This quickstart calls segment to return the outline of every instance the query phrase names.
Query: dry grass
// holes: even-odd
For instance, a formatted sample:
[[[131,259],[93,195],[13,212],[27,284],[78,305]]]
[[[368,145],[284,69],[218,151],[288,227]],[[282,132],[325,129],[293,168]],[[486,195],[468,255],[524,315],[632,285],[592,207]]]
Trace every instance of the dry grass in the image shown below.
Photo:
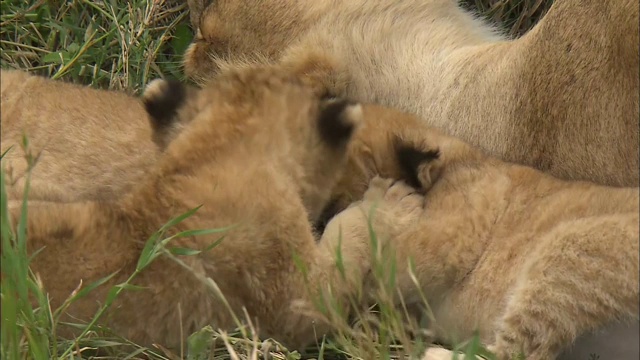
[[[27,69],[52,78],[59,78],[103,88],[123,90],[136,93],[151,79],[163,76],[181,78],[180,56],[193,37],[187,22],[186,2],[169,0],[103,1],[78,0],[72,1],[55,1],[41,0],[34,3],[23,1],[3,1],[1,2],[0,35],[2,67]]]

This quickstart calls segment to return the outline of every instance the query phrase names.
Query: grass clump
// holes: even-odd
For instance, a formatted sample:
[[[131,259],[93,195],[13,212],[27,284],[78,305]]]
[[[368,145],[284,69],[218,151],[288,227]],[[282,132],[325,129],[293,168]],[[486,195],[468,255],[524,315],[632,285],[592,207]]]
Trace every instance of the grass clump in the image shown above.
[[[50,348],[49,336],[48,325],[52,316],[46,297],[36,279],[30,271],[26,246],[26,234],[24,221],[19,222],[17,228],[13,229],[8,214],[8,205],[5,188],[4,168],[0,168],[0,228],[1,244],[0,267],[2,278],[0,285],[1,333],[1,347],[0,356],[4,359],[22,359],[26,357],[23,348],[27,348],[29,357],[35,359],[46,359]],[[42,311],[36,311],[29,300],[33,295]],[[21,218],[26,218],[26,207],[22,206]],[[28,193],[28,185],[25,190],[25,200]]]
[[[16,68],[28,70],[56,79],[63,78],[67,80],[96,87],[123,90],[137,94],[152,78],[168,76],[181,79],[180,56],[189,44],[192,36],[187,21],[186,2],[173,0],[136,0],[127,2],[111,0],[100,1],[78,0],[73,1],[47,0],[32,2],[2,0],[0,4],[0,43],[2,47],[1,64],[3,68]]]
[[[553,0],[459,0],[464,7],[484,16],[492,22],[498,24],[512,37],[519,37],[531,29],[546,13],[553,3]]]

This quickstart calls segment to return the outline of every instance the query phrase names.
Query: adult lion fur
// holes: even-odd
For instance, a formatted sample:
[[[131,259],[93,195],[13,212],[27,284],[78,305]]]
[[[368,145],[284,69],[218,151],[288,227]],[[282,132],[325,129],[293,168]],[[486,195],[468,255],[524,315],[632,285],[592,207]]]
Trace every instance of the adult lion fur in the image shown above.
[[[185,71],[195,80],[205,82],[225,64],[279,62],[302,74],[320,91],[364,102],[374,102],[416,114],[428,124],[470,143],[503,160],[531,166],[565,179],[588,180],[607,185],[624,186],[637,185],[639,180],[639,8],[638,1],[558,0],[534,28],[518,39],[507,39],[493,27],[461,9],[454,0],[357,0],[353,1],[223,0],[214,1],[190,0],[191,17],[196,35],[184,58]]]

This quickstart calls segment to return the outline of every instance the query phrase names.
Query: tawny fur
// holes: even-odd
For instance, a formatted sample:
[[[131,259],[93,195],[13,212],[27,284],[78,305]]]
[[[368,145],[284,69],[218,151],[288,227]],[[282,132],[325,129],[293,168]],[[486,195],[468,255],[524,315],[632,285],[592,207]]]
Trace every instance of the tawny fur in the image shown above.
[[[636,204],[635,208],[631,210],[632,216],[637,216],[637,189],[631,190],[617,190],[580,183],[566,183],[541,174],[533,170],[517,166],[505,164],[489,157],[456,139],[443,135],[439,131],[427,127],[419,120],[415,117],[401,112],[374,105],[367,105],[362,107],[363,112],[362,116],[366,119],[366,125],[357,130],[353,140],[347,150],[347,162],[339,177],[337,185],[331,191],[331,196],[327,192],[330,186],[326,185],[323,189],[322,193],[313,197],[309,196],[308,199],[313,198],[320,200],[304,204],[303,207],[307,207],[312,215],[308,216],[312,220],[316,220],[320,211],[320,203],[327,210],[329,217],[339,211],[347,207],[349,204],[362,198],[368,186],[370,180],[377,175],[395,179],[405,177],[406,175],[398,163],[395,147],[399,138],[404,142],[415,143],[421,146],[425,146],[429,149],[440,149],[442,158],[420,169],[429,176],[422,176],[418,178],[424,181],[436,179],[436,184],[441,183],[444,179],[444,183],[450,183],[449,189],[435,191],[442,188],[442,186],[430,190],[427,196],[433,196],[437,199],[452,199],[446,201],[445,205],[436,203],[432,205],[437,208],[430,207],[431,210],[426,217],[423,210],[418,208],[415,204],[422,204],[423,200],[415,194],[405,199],[387,199],[378,205],[381,210],[376,217],[378,231],[387,236],[393,238],[398,237],[400,232],[402,232],[411,224],[417,221],[418,218],[428,218],[430,225],[433,217],[433,224],[442,223],[437,229],[450,223],[443,222],[449,212],[451,219],[458,219],[458,216],[463,217],[474,218],[472,224],[480,223],[485,216],[490,218],[495,212],[500,210],[500,206],[504,206],[504,202],[515,201],[510,197],[501,200],[503,203],[498,202],[494,203],[490,201],[492,196],[499,196],[501,191],[508,191],[513,184],[511,183],[522,177],[530,177],[529,184],[523,184],[523,187],[513,192],[517,195],[519,190],[523,197],[521,205],[526,206],[526,211],[532,210],[536,210],[536,201],[528,199],[538,195],[537,192],[541,185],[538,183],[549,183],[550,191],[560,191],[556,188],[565,186],[569,189],[574,188],[578,188],[571,194],[560,200],[559,196],[556,204],[547,205],[557,207],[547,210],[543,207],[537,207],[539,212],[549,211],[550,227],[555,226],[554,221],[561,223],[567,219],[555,214],[558,212],[566,212],[565,216],[578,218],[586,215],[582,212],[587,211],[584,209],[580,209],[580,202],[585,203],[590,201],[587,196],[591,188],[596,189],[596,192],[609,193],[619,192],[621,194],[625,192],[631,192],[632,196],[619,201],[619,205],[612,204],[617,197],[606,195],[602,203],[596,203],[590,204],[594,213],[603,212],[602,207],[608,204],[612,206],[611,212],[615,213],[616,209],[622,213],[621,207]],[[165,194],[165,187],[160,188],[149,186],[149,180],[138,175],[130,176],[125,172],[118,179],[119,182],[128,184],[127,186],[136,188],[138,195],[131,194],[124,199],[117,202],[109,203],[89,203],[62,205],[60,204],[52,204],[45,202],[32,202],[30,206],[31,226],[31,237],[33,240],[31,249],[38,248],[44,244],[48,244],[46,254],[38,256],[39,260],[34,263],[35,269],[45,278],[45,284],[54,287],[48,290],[52,291],[54,306],[58,302],[65,298],[78,283],[79,279],[83,277],[85,285],[91,281],[106,275],[118,269],[122,269],[121,273],[124,275],[129,273],[139,254],[140,248],[140,242],[145,240],[149,233],[156,229],[154,226],[159,226],[171,216],[170,214],[176,211],[185,210],[189,207],[195,206],[203,202],[203,198],[200,194],[209,194],[213,187],[209,181],[203,180],[203,177],[181,179],[180,184],[183,182],[189,182],[190,186],[182,192],[177,191],[173,193],[177,199],[175,203],[171,200],[174,197],[162,196],[164,195],[156,196],[155,191],[159,194]],[[47,126],[53,126],[53,130],[58,130],[56,143],[61,144],[65,138],[67,142],[77,142],[71,146],[78,151],[64,153],[64,148],[53,153],[57,154],[57,157],[42,157],[40,163],[35,167],[40,166],[47,161],[53,161],[49,168],[51,172],[45,177],[40,177],[40,179],[47,179],[41,183],[62,184],[62,188],[65,189],[65,182],[78,183],[77,188],[85,188],[87,193],[97,194],[101,193],[92,188],[94,181],[99,185],[101,179],[79,174],[71,180],[64,178],[61,181],[58,174],[64,174],[63,170],[55,167],[55,161],[67,161],[71,163],[75,162],[80,163],[91,162],[96,166],[102,166],[104,171],[109,171],[109,159],[100,157],[101,154],[105,154],[113,150],[109,145],[113,139],[109,134],[100,135],[104,133],[100,129],[99,121],[102,117],[92,119],[91,124],[99,129],[93,129],[90,127],[84,128],[85,132],[92,132],[104,137],[104,141],[100,145],[96,139],[95,141],[97,148],[85,149],[82,143],[78,143],[79,138],[66,138],[64,134],[77,132],[77,122],[51,121],[56,118],[44,118],[48,121],[42,121],[42,118],[25,116],[13,118],[17,122],[23,121],[28,123],[30,127],[28,132],[38,126],[42,126],[42,132],[46,134]],[[190,277],[168,260],[162,260],[162,262],[149,270],[147,277],[143,277],[140,281],[144,284],[145,282],[156,281],[152,287],[158,291],[152,301],[158,301],[160,305],[168,303],[163,302],[165,298],[175,303],[185,304],[186,307],[196,309],[196,312],[201,311],[205,312],[210,310],[210,305],[220,309],[211,294],[207,293],[199,282]],[[190,121],[210,103],[211,99],[205,97],[191,96],[186,99],[187,105],[178,110],[178,114],[180,119],[173,124],[172,132],[164,133],[159,138],[151,134],[152,131],[147,129],[147,135],[141,138],[133,144],[126,144],[126,149],[131,148],[131,152],[126,152],[114,151],[108,155],[114,158],[111,161],[118,163],[129,159],[131,166],[135,166],[137,156],[145,152],[136,148],[137,145],[140,149],[151,148],[156,149],[157,144],[163,144],[163,140],[166,136],[167,141],[170,145],[174,138],[190,127]],[[333,219],[323,237],[320,244],[327,244],[325,249],[332,249],[327,251],[322,257],[333,253],[332,247],[336,244],[331,241],[337,237],[336,230],[341,223],[342,225],[342,238],[345,239],[350,239],[348,244],[343,240],[343,246],[354,246],[350,248],[343,249],[343,253],[352,255],[352,260],[346,259],[352,264],[356,264],[356,268],[366,268],[367,264],[368,248],[368,241],[364,246],[362,243],[362,218],[354,217],[354,210],[350,210],[342,213]],[[144,322],[150,324],[149,328],[141,329],[132,324],[132,320],[127,317],[127,313],[121,318],[116,317],[112,322],[119,330],[121,325],[123,329],[131,329],[126,334],[134,338],[144,341],[151,339],[157,339],[158,334],[166,334],[169,338],[162,338],[159,340],[165,340],[169,343],[177,341],[177,335],[178,327],[177,313],[173,312],[176,308],[166,309],[166,313],[162,313],[164,317],[153,317],[162,312],[150,314],[143,312],[151,310],[146,310],[144,305],[149,298],[143,298],[139,304],[131,302],[136,300],[125,300],[127,305],[136,312],[140,310],[144,316],[152,316]],[[128,236],[137,239],[137,243],[128,242],[124,239],[120,239],[117,235],[117,231],[121,231],[128,232],[133,223],[127,220],[123,225],[121,220],[127,218],[120,216],[124,205],[120,204],[128,204],[124,209],[136,208],[134,199],[144,190],[140,190],[145,188],[144,193],[149,197],[149,201],[145,199],[140,203],[145,203],[150,204],[143,209],[164,209],[161,214],[157,214],[157,217],[135,237],[127,233],[122,236]],[[463,320],[457,319],[463,324],[448,325],[445,323],[444,332],[447,337],[447,330],[455,329],[460,337],[464,336],[473,329],[476,323],[474,319],[466,317],[456,309],[452,314],[461,314]],[[95,310],[95,305],[92,301],[99,299],[104,299],[104,288],[82,304],[80,309],[75,310],[82,315],[87,316]],[[491,271],[492,277],[487,278],[486,282],[480,275],[478,282],[473,285],[488,291],[492,291],[492,283],[504,273],[513,274],[515,271],[505,272],[493,272],[488,268],[487,272]],[[122,122],[118,128],[124,133],[131,133],[132,129],[148,127],[147,123],[140,118],[133,119],[129,122]],[[425,242],[416,241],[415,245],[407,246],[409,253],[414,253],[428,255],[433,255],[436,253],[431,253],[425,254],[426,250],[438,245],[430,245],[430,238],[423,241]],[[196,296],[200,296],[207,300],[203,303],[190,303],[194,299],[181,297],[188,295],[175,293],[173,288],[174,284],[177,287],[195,289]],[[51,239],[44,235],[38,236],[33,234],[34,231],[44,234],[54,234],[59,237],[72,236],[74,240],[67,245],[57,245],[57,247],[52,247],[50,243]],[[56,90],[60,94],[63,99],[67,99],[66,92],[66,85],[59,87],[57,81],[45,81],[40,84],[44,87],[39,91]],[[197,168],[202,162],[199,155],[194,154],[185,157],[179,163],[188,167],[184,170]],[[245,215],[243,208],[252,209],[257,205],[253,204],[243,204],[234,199],[225,201],[224,209],[230,207]],[[463,174],[468,173],[469,179],[460,179],[461,175],[451,177],[443,176],[442,170],[449,168],[449,162],[464,164],[460,166],[457,165],[453,167]],[[468,295],[470,299],[475,300],[472,305],[477,303],[476,299],[494,299],[503,295],[506,290],[500,290],[500,286],[507,287],[512,280],[507,277],[504,281],[497,283],[497,291],[494,298],[479,297]],[[143,112],[143,118],[146,118],[146,114],[136,99],[131,97],[126,97],[122,104],[124,109],[132,109]],[[245,160],[241,160],[231,168],[236,170],[229,173],[229,177],[235,176],[242,180],[247,176],[244,172]],[[524,227],[519,223],[509,224],[509,226],[514,226],[514,228],[508,228],[506,224],[499,222],[494,226],[498,226],[505,231],[517,231],[513,238],[518,238],[518,229],[535,231],[530,227]],[[111,92],[94,93],[100,96],[101,102],[109,103],[121,97],[119,95]],[[152,162],[147,159],[151,163],[134,170],[147,174],[151,173],[156,175],[156,171],[151,171],[161,165],[155,165],[155,160]],[[175,284],[173,278],[166,288],[162,283],[163,278],[166,274],[163,269],[167,269],[175,274]],[[528,256],[526,239],[522,239],[524,243],[520,249],[514,250],[514,256]],[[239,193],[243,191],[243,187],[234,181],[236,191],[224,196],[231,198],[236,196],[240,197]],[[146,94],[149,96],[159,89],[156,86],[164,83],[160,82],[150,84]],[[117,116],[112,112],[105,111],[102,115],[107,117],[106,122],[117,121]],[[307,334],[301,333],[299,339],[293,340],[301,342],[309,341],[312,337]],[[194,321],[190,326],[185,329],[185,332],[194,329],[205,323]],[[269,259],[272,260],[274,255],[279,259],[272,251],[265,247],[257,249],[269,254]],[[395,184],[395,192],[401,191],[409,191],[407,187],[400,184]],[[110,239],[107,241],[93,241],[83,240],[83,236],[91,236],[86,238]],[[297,217],[291,220],[291,224],[287,223],[288,227],[296,221],[303,221],[307,224],[308,220]],[[202,227],[201,223],[197,222],[186,224],[185,227]],[[3,131],[2,138],[4,147],[5,139],[5,129],[6,118],[3,118]],[[212,214],[206,212],[206,207],[199,212],[204,218]],[[475,234],[471,233],[472,237],[463,240],[472,242],[478,239]],[[267,162],[263,157],[267,155],[261,153],[256,162]],[[535,235],[543,237],[547,229],[536,229],[540,231]],[[467,222],[461,221],[454,226],[459,226],[465,231],[464,227]],[[216,138],[224,136],[212,134],[216,135],[206,140],[211,143]],[[76,195],[70,192],[64,193],[66,198],[72,198]],[[210,239],[202,239],[202,243],[196,242],[196,246],[202,246],[203,243],[207,243]],[[485,335],[484,339],[487,343],[491,343],[491,336]],[[534,221],[535,217],[528,218],[529,213],[524,213],[525,219]],[[257,182],[253,180],[246,180],[251,182],[252,186],[261,184],[261,182]],[[78,261],[62,262],[58,259],[73,259]],[[463,198],[460,203],[451,205],[457,198]],[[219,226],[224,226],[223,222],[229,218],[225,217],[220,220]],[[620,267],[621,262],[617,260],[610,263]],[[43,199],[49,199],[46,195],[46,188],[43,188]],[[612,240],[608,239],[603,239],[603,244],[610,244]],[[58,276],[56,281],[51,280],[55,274],[65,274]],[[250,156],[234,155],[244,159],[250,159]],[[270,225],[271,220],[262,220],[263,224]],[[515,216],[522,215],[524,210],[520,209],[522,211],[512,214]],[[637,282],[637,271],[636,275],[632,275],[631,280]],[[72,106],[61,101],[59,101],[60,106]],[[178,244],[184,246],[193,246],[194,243],[188,242],[188,244]],[[5,90],[3,87],[3,107],[5,103]],[[150,138],[156,139],[156,144],[150,144]],[[273,216],[282,216],[274,212],[269,219],[273,219]],[[91,97],[88,96],[85,101],[91,104]],[[187,199],[188,204],[183,203],[178,199]],[[236,264],[243,270],[248,270],[241,264]],[[318,322],[318,334],[323,331]],[[38,173],[34,173],[34,179],[38,181]],[[632,251],[626,255],[634,257],[634,252]],[[270,200],[275,204],[282,200]],[[243,281],[254,281],[249,278],[245,279],[243,277]],[[118,220],[114,220],[114,213],[119,215],[117,216]],[[487,184],[482,184],[486,179],[490,179]],[[157,328],[157,333],[147,333],[147,331],[156,331]],[[239,278],[236,273],[232,278],[237,279]],[[427,204],[431,204],[432,200],[427,199]],[[497,246],[498,253],[503,247]],[[32,143],[37,141],[37,137],[32,139]],[[637,228],[635,236],[637,248]],[[616,284],[624,280],[616,279]],[[226,314],[222,310],[215,313]],[[279,293],[275,298],[282,299]],[[268,201],[258,202],[264,204],[268,204]],[[220,120],[225,117],[223,115],[219,115]],[[485,333],[491,333],[491,330],[485,330]],[[514,264],[521,264],[514,259]],[[16,208],[20,201],[14,203]],[[69,233],[70,229],[73,229],[73,234]],[[59,281],[66,278],[70,279],[65,281]],[[237,295],[244,298],[245,294]],[[573,299],[581,300],[580,296]],[[354,279],[352,285],[358,282]],[[137,306],[143,306],[141,311]],[[283,110],[285,114],[290,110]],[[207,158],[206,151],[203,158]],[[488,304],[491,304],[490,300],[486,300]],[[195,266],[197,267],[198,263],[194,261]],[[597,266],[593,263],[588,266]],[[201,273],[206,274],[203,268]],[[288,107],[283,105],[284,109],[288,109]],[[239,152],[234,147],[234,152]],[[479,200],[482,204],[476,204]],[[455,206],[454,210],[449,206]],[[115,228],[115,232],[109,229]],[[428,261],[434,261],[430,257]],[[503,308],[495,306],[499,310]],[[182,307],[183,315],[185,307]],[[499,187],[505,186],[504,190]],[[580,190],[581,187],[585,189],[584,191]],[[551,196],[552,200],[557,197]],[[425,233],[430,234],[428,229]],[[229,111],[232,108],[225,108]],[[189,146],[185,139],[186,146]],[[306,228],[309,225],[302,225]],[[240,281],[233,283],[236,284],[240,283]],[[90,90],[88,94],[93,94]],[[165,149],[161,145],[160,149]],[[166,164],[170,160],[165,160]],[[350,222],[353,226],[348,226]],[[153,305],[157,303],[149,302]],[[442,164],[444,159],[445,166]],[[123,280],[119,277],[118,281]],[[139,208],[135,211],[141,211]],[[210,226],[208,222],[206,227]],[[584,296],[588,299],[590,296]],[[218,109],[217,113],[222,110]],[[217,174],[218,168],[215,169]],[[39,176],[43,175],[42,171]],[[275,193],[273,196],[278,197]],[[316,250],[321,252],[322,255],[322,250]],[[224,166],[232,166],[228,164]],[[521,174],[518,176],[513,174]],[[167,179],[167,183],[171,182]],[[439,210],[441,206],[443,210]],[[594,215],[594,219],[598,217]],[[284,252],[282,257],[284,260]],[[312,256],[320,256],[316,254]],[[245,253],[243,249],[241,252]],[[482,199],[486,196],[485,200]]]
[[[395,135],[365,137],[366,141],[355,141],[352,151],[360,151],[363,159],[360,171],[351,174],[350,179],[358,179],[363,183],[374,177],[364,196],[364,200],[351,205],[328,224],[325,236],[340,229],[352,241],[369,238],[366,216],[377,201],[389,202],[388,197],[402,198],[390,180],[375,178],[376,168],[388,160],[397,136],[418,149],[440,151],[440,157],[427,166],[421,165],[415,171],[429,173],[419,177],[427,189],[424,202],[414,202],[416,209],[407,209],[395,220],[382,210],[375,214],[385,220],[378,226],[390,226],[398,236],[389,239],[387,245],[393,249],[398,270],[397,283],[407,305],[420,304],[422,299],[407,271],[410,258],[415,264],[415,274],[434,314],[432,326],[442,341],[451,343],[469,338],[478,329],[482,341],[496,351],[500,359],[511,359],[510,355],[521,350],[531,359],[553,359],[580,337],[616,324],[628,324],[628,331],[638,333],[639,275],[639,188],[606,187],[585,182],[561,180],[531,168],[500,161],[461,141],[424,126],[416,118],[413,125],[405,118],[403,127],[396,126]],[[372,134],[380,134],[387,125],[371,122],[364,128]],[[338,187],[334,192],[347,198],[350,190],[341,191]],[[638,345],[626,344],[637,355]],[[412,194],[411,189],[404,189],[406,195]],[[345,189],[353,189],[353,185],[347,184]]]
[[[2,81],[1,98],[1,152],[8,151],[3,160],[8,179],[8,198],[18,200],[22,199],[24,182],[28,167],[25,150],[20,146],[24,135],[28,140],[27,152],[32,154],[36,161],[31,171],[29,199],[68,202],[82,200],[109,200],[127,193],[140,182],[156,162],[163,149],[202,107],[194,95],[184,100],[190,104],[179,109],[179,118],[167,129],[154,131],[145,120],[147,113],[138,98],[113,91],[97,90],[57,80],[52,80],[22,72],[2,69],[0,75]],[[377,146],[378,139],[389,137],[395,127],[412,126],[415,122],[414,118],[394,110],[371,104],[362,104],[363,116],[370,121],[386,125],[371,128],[363,127],[356,132],[354,141],[359,144],[366,140],[368,146]],[[349,150],[348,167],[340,181],[342,194],[335,194],[337,208],[344,208],[351,202],[360,199],[368,184],[352,174],[360,169],[367,153],[363,153],[358,144],[357,151]],[[403,174],[392,156],[385,155],[385,163],[376,165],[378,173],[389,178],[402,178]],[[147,92],[155,91],[153,82],[148,85]],[[30,106],[34,98],[39,99],[38,106]],[[186,91],[197,91],[187,87]]]
[[[208,324],[227,329],[236,326],[221,300],[201,281],[205,276],[214,280],[236,315],[241,318],[245,307],[263,337],[273,337],[292,347],[304,345],[328,330],[327,325],[295,310],[299,302],[310,303],[313,297],[329,291],[339,300],[362,282],[361,275],[367,270],[369,241],[351,241],[343,247],[343,259],[348,276],[344,279],[335,268],[336,238],[316,239],[311,224],[328,202],[331,190],[342,174],[345,167],[351,129],[356,130],[363,118],[358,105],[346,104],[341,112],[326,112],[330,105],[320,101],[311,90],[278,69],[259,68],[230,72],[202,91],[192,93],[183,106],[196,107],[197,111],[178,110],[175,121],[183,124],[178,134],[172,133],[162,154],[130,192],[115,200],[63,202],[30,201],[27,231],[29,252],[44,249],[32,260],[32,269],[40,276],[54,308],[58,307],[82,281],[85,285],[119,270],[112,280],[70,306],[62,319],[90,320],[110,287],[125,280],[134,270],[145,241],[168,220],[202,204],[198,212],[169,231],[168,235],[189,229],[206,229],[232,226],[218,246],[197,256],[177,256],[193,270],[189,272],[171,260],[161,257],[132,282],[145,289],[124,292],[100,321],[126,338],[144,345],[159,343],[167,347],[179,347],[182,334],[189,334]],[[218,240],[220,235],[175,238],[169,245],[201,250]],[[152,82],[143,99],[153,107],[163,92],[163,82]],[[406,206],[391,203],[384,209],[395,218],[405,211]],[[12,201],[12,217],[16,220],[18,212],[17,201]],[[294,255],[306,269],[306,278],[297,266]]]
[[[40,276],[56,309],[82,281],[85,285],[119,270],[118,276],[69,308],[68,316],[88,321],[105,297],[109,286],[121,282],[133,271],[144,241],[164,222],[188,209],[204,203],[197,215],[175,229],[220,227],[239,223],[248,226],[231,235],[207,257],[182,259],[202,276],[210,276],[217,281],[236,313],[242,316],[241,306],[247,306],[251,315],[258,317],[263,336],[273,336],[294,346],[310,341],[327,328],[318,321],[313,331],[308,318],[296,316],[286,300],[304,299],[304,287],[291,259],[292,250],[309,263],[312,284],[338,284],[336,295],[360,287],[357,275],[368,259],[368,243],[349,245],[344,260],[350,275],[357,276],[348,287],[332,277],[336,239],[323,239],[316,245],[309,220],[316,219],[330,198],[331,185],[355,162],[339,159],[352,154],[350,146],[333,157],[311,133],[289,134],[276,121],[281,116],[292,122],[301,110],[317,101],[305,89],[287,83],[276,89],[226,80],[199,95],[194,90],[166,129],[148,125],[145,109],[139,99],[114,92],[98,91],[3,69],[2,108],[19,110],[3,112],[2,135],[3,152],[11,144],[19,144],[23,132],[29,137],[31,151],[40,154],[31,176],[28,235],[30,252],[45,247],[32,263],[33,270]],[[161,259],[134,282],[150,289],[123,295],[103,321],[123,336],[140,343],[157,342],[169,347],[179,345],[179,333],[188,334],[211,322],[223,328],[233,325],[226,310],[199,280],[169,260]],[[22,177],[27,168],[21,149],[17,146],[2,161]],[[374,118],[380,109],[374,107],[363,114],[359,106],[350,106],[343,112],[349,119]],[[273,70],[242,70],[266,82],[281,81],[282,74]],[[21,206],[22,190],[21,182],[13,188],[8,202],[15,219]],[[178,240],[172,246],[204,248],[218,237]],[[145,99],[159,97],[166,90],[167,82],[153,81],[145,91]],[[308,131],[313,119],[302,113],[300,131]],[[34,95],[41,99],[38,112],[25,105]],[[293,142],[306,139],[314,146],[315,154]],[[405,208],[391,203],[387,210],[397,217]],[[201,119],[197,129],[192,119],[211,116],[211,120]],[[120,173],[113,172],[113,164],[123,164]],[[238,253],[246,256],[247,262],[236,262]],[[253,90],[264,97],[248,98]],[[301,161],[309,166],[295,171]],[[261,142],[264,147],[256,150],[255,142]],[[275,312],[264,315],[255,309]],[[322,108],[334,102],[323,101]],[[89,165],[92,171],[81,171]]]
[[[133,184],[140,181],[159,154],[158,147],[151,142],[152,130],[144,120],[148,116],[141,104],[135,97],[114,91],[97,90],[60,81],[54,81],[38,76],[34,76],[22,71],[1,69],[0,74],[1,91],[0,97],[1,154],[8,150],[3,160],[8,174],[8,198],[21,198],[28,164],[22,146],[23,135],[28,139],[28,150],[36,161],[32,169],[31,199],[62,201],[109,199],[131,189]]]
[[[507,39],[490,26],[462,10],[454,0],[355,0],[351,1],[321,0],[292,1],[288,0],[220,0],[214,1],[190,0],[191,16],[197,34],[185,57],[185,70],[192,78],[205,82],[225,63],[280,62],[307,76],[317,90],[366,102],[376,102],[419,115],[426,123],[477,146],[502,160],[525,164],[566,179],[588,180],[607,185],[634,186],[639,182],[639,94],[638,1],[558,0],[538,24],[520,39]]]

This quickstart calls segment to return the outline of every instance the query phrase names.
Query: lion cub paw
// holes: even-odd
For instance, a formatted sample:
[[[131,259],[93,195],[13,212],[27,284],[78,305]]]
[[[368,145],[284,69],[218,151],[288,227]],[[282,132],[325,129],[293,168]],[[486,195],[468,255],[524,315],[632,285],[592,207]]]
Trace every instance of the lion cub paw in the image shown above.
[[[424,196],[415,188],[402,181],[397,181],[376,176],[370,182],[369,187],[365,193],[362,201],[354,204],[367,214],[367,216],[374,226],[374,230],[393,236],[406,226],[414,222],[420,217],[423,212],[424,206]]]
[[[395,234],[398,230],[416,220],[421,216],[424,208],[424,196],[416,189],[402,181],[398,181],[377,176],[370,181],[369,187],[365,193],[362,200],[353,203],[346,209],[339,213],[330,221],[325,230],[325,235],[341,227],[343,232],[346,228],[352,233],[359,232],[361,236],[369,237],[369,223],[371,222],[376,232]]]
[[[410,195],[417,193],[417,190],[403,181],[398,181],[391,179],[384,178],[377,176],[370,181],[369,186],[363,197],[363,201],[398,201]]]
[[[401,181],[397,181],[376,177],[370,181],[370,185],[362,200],[354,203],[331,219],[327,225],[323,234],[321,242],[330,249],[330,253],[336,253],[336,247],[341,245],[341,252],[344,262],[361,275],[369,269],[369,261],[371,253],[371,227],[379,239],[386,243],[396,237],[423,214],[424,197],[414,188]]]

